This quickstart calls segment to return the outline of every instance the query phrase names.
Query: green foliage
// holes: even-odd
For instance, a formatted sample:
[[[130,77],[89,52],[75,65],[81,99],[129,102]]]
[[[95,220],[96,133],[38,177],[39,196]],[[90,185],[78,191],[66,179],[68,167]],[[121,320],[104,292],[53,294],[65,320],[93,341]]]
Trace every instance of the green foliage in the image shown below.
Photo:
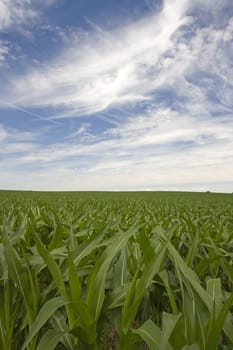
[[[78,350],[105,349],[138,350],[142,349],[179,350],[233,350],[233,195],[206,193],[96,193],[92,192],[70,193],[1,192],[0,194],[0,349],[9,350],[23,349],[27,350],[58,349]]]

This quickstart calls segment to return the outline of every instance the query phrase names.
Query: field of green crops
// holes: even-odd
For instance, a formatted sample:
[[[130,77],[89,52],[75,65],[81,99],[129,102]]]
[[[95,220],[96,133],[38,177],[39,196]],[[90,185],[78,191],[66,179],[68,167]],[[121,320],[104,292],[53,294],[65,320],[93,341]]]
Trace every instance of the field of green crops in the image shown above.
[[[115,349],[126,350],[148,349],[155,350],[196,350],[233,349],[233,194],[152,192],[144,193],[69,193],[13,192],[1,191],[0,196],[0,350],[63,350]]]

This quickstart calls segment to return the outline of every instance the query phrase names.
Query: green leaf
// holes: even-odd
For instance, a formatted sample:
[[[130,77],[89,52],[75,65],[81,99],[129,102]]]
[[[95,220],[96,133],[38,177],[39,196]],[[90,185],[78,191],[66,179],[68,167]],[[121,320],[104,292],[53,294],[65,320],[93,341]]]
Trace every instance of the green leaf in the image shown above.
[[[64,333],[54,329],[50,329],[45,333],[36,349],[37,350],[46,350],[44,349],[54,350],[57,345],[63,337],[64,335]]]
[[[62,340],[61,341],[67,349],[72,350],[74,349],[74,345],[71,338],[72,338],[71,334],[67,333],[67,327],[68,329],[66,322],[66,315],[59,310],[55,310],[57,311],[52,315],[51,322],[53,326],[53,328],[63,333],[64,336]]]
[[[34,337],[39,331],[44,324],[46,323],[56,310],[61,307],[68,304],[70,302],[66,300],[62,297],[59,297],[51,299],[44,304],[39,312],[31,329],[28,335],[22,348],[22,350],[24,350],[29,344]]]
[[[124,232],[117,237],[114,242],[105,249],[92,271],[88,281],[88,285],[87,302],[97,322],[99,318],[102,306],[104,301],[105,295],[105,288],[106,276],[109,269],[111,263],[113,259],[126,245],[131,236],[136,232],[137,232],[138,228],[132,227],[128,232]]]
[[[195,231],[194,237],[190,246],[188,254],[185,260],[186,264],[191,267],[194,259],[197,254],[198,250],[199,238],[199,231],[197,228]]]
[[[48,251],[44,245],[34,232],[32,232],[33,237],[35,241],[38,251],[41,256],[46,264],[49,270],[58,289],[61,295],[62,296],[68,300],[68,295],[63,279],[61,272],[56,262],[49,251]]]
[[[177,306],[176,303],[175,297],[169,282],[168,274],[166,270],[164,270],[160,272],[159,275],[163,282],[167,290],[168,296],[173,313],[174,314],[179,314],[179,311]]]
[[[80,299],[81,293],[81,285],[73,259],[71,254],[69,251],[68,255],[68,259],[69,275],[69,285],[72,301],[77,301]]]
[[[233,294],[231,294],[231,295],[227,300],[223,306],[215,321],[214,326],[213,324],[212,329],[207,339],[206,345],[206,349],[217,349],[218,345],[219,345],[219,341],[223,327],[224,324],[229,310],[232,306],[233,302]]]
[[[96,322],[86,302],[82,301],[78,301],[78,302],[71,303],[77,317],[76,318],[76,322],[72,328],[71,333],[82,340],[83,343],[88,344],[94,344],[95,341],[97,336],[96,329]]]
[[[123,248],[117,261],[114,267],[113,285],[113,289],[117,288],[124,285],[127,281],[127,272],[128,274],[127,267],[127,249],[125,248]]]
[[[160,348],[162,333],[160,329],[153,321],[149,320],[147,320],[140,328],[136,329],[131,329],[131,331],[135,334],[137,334],[144,340],[151,350],[156,350],[160,349]],[[172,350],[172,347],[168,345],[167,350]]]
[[[162,328],[161,341],[159,349],[162,350],[166,350],[168,345],[169,339],[177,323],[181,316],[181,314],[176,315],[164,312],[163,311],[162,318]]]
[[[183,350],[200,350],[200,348],[198,344],[193,344],[189,346],[189,345],[184,346],[182,349]]]
[[[211,297],[215,303],[221,303],[222,301],[222,296],[221,279],[219,278],[215,279],[209,279],[207,282],[207,292]]]
[[[187,286],[191,286],[194,291],[195,291],[202,301],[206,306],[211,313],[213,305],[213,300],[209,294],[204,289],[201,285],[200,281],[198,277],[194,271],[187,266],[183,260],[180,255],[174,247],[169,241],[168,243],[168,250],[170,255],[171,253],[171,257],[173,260],[177,270],[180,275],[180,281],[181,285],[185,282]],[[229,313],[225,319],[224,323],[223,328],[226,334],[233,343],[232,322],[232,315]],[[218,308],[218,305],[216,305],[216,308]]]
[[[92,253],[92,251],[94,251],[109,229],[110,225],[111,224],[108,224],[98,232],[94,237],[89,237],[91,238],[86,241],[86,239],[75,251],[73,255],[74,263],[77,267],[78,266],[81,260]]]
[[[122,328],[126,334],[130,327],[136,315],[138,308],[147,288],[150,286],[155,275],[160,271],[161,265],[165,255],[167,247],[165,243],[165,246],[159,251],[158,255],[154,255],[154,258],[150,262],[147,267],[143,272],[141,278],[136,280],[137,276],[133,279],[126,295],[125,302],[123,307],[122,316]]]
[[[150,264],[151,260],[154,258],[155,254],[154,249],[153,249],[149,238],[148,235],[145,234],[145,229],[144,226],[141,230],[140,234],[138,235],[137,240],[139,243],[144,256],[144,261],[146,266]]]
[[[29,326],[30,328],[34,318],[33,302],[31,302],[31,294],[27,292],[29,288],[29,290],[35,291],[33,284],[28,267],[25,261],[21,258],[16,250],[12,245],[10,240],[8,236],[7,229],[8,228],[4,227],[3,232],[3,238],[5,254],[9,272],[12,279],[15,284],[19,289],[24,299],[26,307],[28,318]]]

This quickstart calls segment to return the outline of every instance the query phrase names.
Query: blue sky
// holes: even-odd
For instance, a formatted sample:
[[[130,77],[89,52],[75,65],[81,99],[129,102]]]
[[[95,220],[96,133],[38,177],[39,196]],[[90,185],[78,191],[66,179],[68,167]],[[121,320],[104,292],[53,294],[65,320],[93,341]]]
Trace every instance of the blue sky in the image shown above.
[[[233,192],[233,7],[232,0],[58,0],[0,0],[0,189],[50,190],[183,190]]]

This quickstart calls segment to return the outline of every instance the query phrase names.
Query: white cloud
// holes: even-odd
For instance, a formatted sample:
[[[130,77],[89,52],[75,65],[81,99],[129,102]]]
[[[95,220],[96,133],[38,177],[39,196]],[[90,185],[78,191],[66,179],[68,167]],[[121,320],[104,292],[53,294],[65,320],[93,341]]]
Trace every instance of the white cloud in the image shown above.
[[[0,0],[0,31],[7,31],[10,29],[15,30],[22,26],[28,27],[28,26],[36,21],[41,15],[41,10],[52,5],[58,0]],[[30,35],[30,32],[25,29],[24,30],[21,28],[23,34]]]
[[[33,9],[31,0],[0,0],[0,30],[6,30],[13,25],[15,26],[20,25],[37,17],[37,11]]]
[[[180,159],[180,164],[172,167],[160,166],[160,160],[155,158],[153,164],[151,159],[150,164],[142,164],[139,168],[138,166],[132,167],[125,163],[122,167],[111,169],[106,168],[94,172],[86,171],[78,171],[61,164],[45,168],[34,169],[28,170],[19,168],[16,174],[10,167],[7,171],[3,169],[0,172],[2,183],[1,187],[5,186],[5,188],[44,190],[113,190],[117,188],[123,190],[128,190],[132,189],[141,190],[149,188],[156,190],[161,189],[166,190],[170,189],[175,190],[203,190],[203,187],[215,191],[232,192],[233,188],[233,184],[232,180],[233,172],[226,164],[214,165],[209,164],[189,167],[179,166],[184,159]],[[174,153],[173,156],[165,158],[167,162],[174,160]]]
[[[32,31],[28,29],[31,25],[35,24],[41,16],[42,12],[41,10],[45,7],[50,6],[57,0],[46,0],[42,1],[38,0],[0,0],[0,33],[6,34],[10,31],[16,31],[25,37],[25,38],[32,39]],[[7,65],[7,61],[9,57],[15,60],[19,60],[19,56],[15,58],[11,53],[12,46],[14,46],[17,52],[19,48],[18,44],[13,43],[10,37],[9,41],[4,40],[0,40],[0,67]]]
[[[169,0],[165,4],[163,10],[158,14],[147,17],[137,22],[111,32],[98,31],[82,38],[76,42],[72,43],[72,48],[65,48],[63,53],[48,66],[37,70],[33,69],[24,77],[13,77],[9,93],[10,98],[22,106],[51,106],[65,108],[65,115],[74,115],[89,114],[105,110],[111,106],[118,106],[136,102],[150,98],[149,94],[159,84],[150,78],[156,75],[153,71],[162,55],[173,46],[171,38],[174,33],[186,20],[184,16],[187,1],[183,0],[174,2]]]
[[[221,183],[225,182],[225,191],[232,191],[233,162],[233,123],[232,118],[217,118],[210,120],[206,117],[193,118],[193,116],[180,115],[168,109],[151,111],[147,116],[143,115],[135,119],[131,118],[123,125],[109,130],[105,136],[88,143],[82,142],[81,138],[77,138],[75,142],[61,142],[46,147],[38,146],[33,149],[29,143],[29,148],[16,158],[11,159],[11,165],[5,165],[9,169],[26,167],[25,176],[29,178],[26,185],[34,189],[95,189],[134,188],[140,189],[147,188],[157,188],[161,186],[169,188],[176,184],[184,188],[188,184]],[[31,168],[38,170],[31,172]]]
[[[187,188],[193,184],[194,188],[208,188],[208,183],[225,191],[232,191],[233,165],[233,96],[232,83],[233,79],[232,56],[229,43],[232,35],[232,18],[221,27],[208,26],[200,27],[196,26],[195,18],[186,17],[186,10],[193,6],[191,1],[175,1],[168,0],[161,12],[109,32],[97,28],[93,31],[82,35],[72,36],[72,47],[65,47],[59,56],[48,64],[37,64],[38,68],[29,68],[26,76],[12,76],[11,85],[4,89],[5,99],[12,101],[20,108],[41,107],[55,107],[59,112],[54,118],[67,118],[98,113],[99,117],[112,123],[111,128],[99,133],[92,134],[92,118],[74,129],[60,141],[53,141],[51,145],[45,145],[38,137],[34,139],[33,135],[19,134],[18,140],[8,136],[18,133],[0,128],[1,152],[8,155],[11,159],[4,158],[2,164],[9,172],[1,170],[1,176],[7,184],[14,183],[13,172],[17,173],[17,182],[21,188],[42,189],[97,189],[132,188],[139,189],[165,187]],[[53,131],[49,130],[48,135],[53,139]],[[24,175],[19,173],[24,167]]]
[[[3,41],[0,40],[0,67],[5,64],[6,59],[6,55],[7,56],[9,52],[9,48],[7,43]]]
[[[20,131],[14,128],[15,129],[9,128],[7,128],[0,124],[0,156],[3,155],[7,155],[13,157],[15,156],[15,154],[19,153],[23,155],[36,150],[36,148],[37,150],[39,145],[37,143],[38,138],[43,134],[43,129],[39,129],[36,131],[31,132],[27,131]],[[16,158],[16,162],[17,164],[17,160]]]
[[[24,107],[60,107],[60,112],[56,112],[53,118],[76,117],[82,115],[102,112],[114,107],[123,107],[137,104],[144,101],[150,102],[160,88],[166,86],[174,90],[176,95],[189,99],[191,103],[200,104],[201,101],[211,108],[207,95],[211,88],[225,107],[231,107],[232,95],[232,80],[233,72],[231,67],[232,55],[229,49],[221,44],[228,43],[232,30],[232,19],[221,29],[216,29],[212,27],[197,29],[192,32],[191,38],[186,39],[185,36],[188,25],[192,22],[192,18],[185,15],[187,9],[192,7],[192,3],[188,0],[176,1],[167,0],[162,11],[110,32],[95,27],[95,31],[77,36],[76,40],[73,35],[69,43],[71,48],[67,46],[63,49],[58,57],[46,65],[38,65],[38,69],[29,69],[27,74],[22,77],[18,76],[12,77],[6,98]],[[198,70],[209,74],[209,78],[204,87],[186,78],[191,74],[195,75]],[[204,74],[200,82],[204,83]],[[212,61],[211,66],[209,62],[210,56]]]
[[[78,142],[68,143],[57,143],[51,146],[40,149],[33,153],[25,155],[22,159],[23,162],[46,162],[50,163],[57,162],[61,162],[72,157],[85,156],[90,158],[89,168],[92,168],[93,158],[99,169],[99,164],[104,164],[103,168],[109,167],[109,162],[117,162],[125,157],[135,164],[146,162],[150,162],[151,158],[163,156],[166,152],[179,153],[179,147],[174,143],[180,143],[180,148],[186,142],[192,143],[183,152],[189,155],[190,150],[195,153],[203,150],[203,157],[198,161],[208,163],[208,160],[214,158],[216,162],[221,160],[221,155],[233,156],[233,151],[227,151],[232,147],[233,133],[233,124],[232,119],[228,119],[218,118],[210,120],[202,116],[195,118],[191,116],[179,115],[179,113],[167,109],[152,112],[145,116],[129,119],[129,121],[123,125],[110,130],[105,135],[105,139],[101,138],[93,141],[87,144]],[[213,157],[211,155],[212,148],[214,148]],[[215,156],[219,153],[219,159]],[[192,158],[190,158],[190,165],[192,162]],[[144,160],[140,157],[144,155]]]
[[[34,143],[26,142],[12,142],[8,143],[5,143],[1,145],[0,155],[9,154],[14,154],[26,152],[31,152],[37,148],[37,147]]]
[[[7,138],[8,134],[6,130],[4,129],[2,125],[0,125],[0,141],[1,141]]]

